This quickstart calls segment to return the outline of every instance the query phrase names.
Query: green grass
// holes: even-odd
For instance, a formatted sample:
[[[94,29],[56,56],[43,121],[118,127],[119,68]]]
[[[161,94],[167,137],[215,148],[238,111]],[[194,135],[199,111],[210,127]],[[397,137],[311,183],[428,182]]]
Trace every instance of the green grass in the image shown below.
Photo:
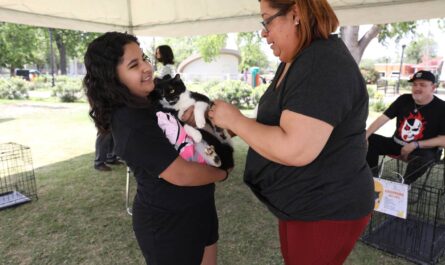
[[[125,167],[114,167],[111,173],[98,172],[93,169],[95,130],[87,115],[88,107],[84,104],[47,103],[27,101],[0,101],[0,143],[11,141],[20,143],[31,147],[33,155],[39,200],[13,208],[0,211],[0,264],[74,264],[144,264],[132,231],[131,218],[125,211]],[[216,198],[220,223],[219,264],[226,265],[283,265],[280,254],[277,231],[277,221],[253,195],[243,183],[242,178],[247,147],[240,139],[235,139],[236,157],[236,167],[227,181],[217,185]],[[346,263],[350,265],[363,264],[411,264],[403,260],[362,244],[358,243]]]

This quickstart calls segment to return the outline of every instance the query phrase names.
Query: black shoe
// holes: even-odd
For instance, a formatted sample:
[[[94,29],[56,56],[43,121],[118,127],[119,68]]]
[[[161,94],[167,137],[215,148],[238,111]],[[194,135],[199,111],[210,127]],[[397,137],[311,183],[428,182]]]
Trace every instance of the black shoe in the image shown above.
[[[110,167],[105,164],[98,164],[100,165],[95,165],[94,167],[96,170],[105,172],[113,170],[110,168],[112,167]]]
[[[125,163],[119,160],[115,160],[108,162],[107,160],[106,164],[113,165],[124,165]]]

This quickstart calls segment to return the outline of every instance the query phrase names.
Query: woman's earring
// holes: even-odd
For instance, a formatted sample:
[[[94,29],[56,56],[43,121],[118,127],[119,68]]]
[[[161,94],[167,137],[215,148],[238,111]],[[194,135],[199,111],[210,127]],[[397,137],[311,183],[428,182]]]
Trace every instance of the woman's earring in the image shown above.
[[[296,20],[294,23],[295,26],[298,26],[299,24],[299,20]]]

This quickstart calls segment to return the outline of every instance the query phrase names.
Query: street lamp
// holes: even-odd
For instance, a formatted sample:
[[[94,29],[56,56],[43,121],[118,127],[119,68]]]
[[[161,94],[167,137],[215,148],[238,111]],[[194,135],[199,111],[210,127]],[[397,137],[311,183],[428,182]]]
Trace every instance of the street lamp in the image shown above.
[[[400,79],[402,71],[403,60],[404,56],[404,50],[406,46],[407,45],[402,45],[402,49],[401,58],[399,71],[398,80],[396,88],[396,93],[399,94]]]

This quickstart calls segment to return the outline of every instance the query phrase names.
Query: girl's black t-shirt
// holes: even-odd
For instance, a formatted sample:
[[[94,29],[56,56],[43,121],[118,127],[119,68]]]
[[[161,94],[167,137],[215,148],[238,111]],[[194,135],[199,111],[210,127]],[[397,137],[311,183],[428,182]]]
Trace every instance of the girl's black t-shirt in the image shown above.
[[[273,126],[279,126],[282,110],[288,110],[327,122],[334,127],[331,136],[318,157],[310,164],[300,167],[286,166],[267,160],[252,149],[248,150],[244,179],[246,183],[260,200],[279,218],[285,220],[348,220],[357,219],[370,213],[374,205],[372,176],[365,159],[367,150],[365,135],[366,120],[368,113],[368,97],[365,83],[357,65],[342,41],[335,34],[327,40],[317,40],[299,54],[290,67],[279,87],[275,88],[276,80],[270,86],[260,100],[257,119],[260,123]],[[284,70],[284,64],[280,64],[276,77]]]
[[[201,204],[206,201],[213,200],[214,192],[214,184],[192,187],[183,187],[174,185],[162,179],[158,176],[178,157],[178,152],[168,140],[158,125],[156,111],[166,111],[157,107],[141,108],[121,107],[113,112],[112,117],[112,133],[115,144],[115,153],[124,160],[133,172],[137,182],[137,193],[135,199],[135,207],[141,207],[145,209],[154,209],[158,211],[169,212],[176,212],[181,211],[191,206],[195,206]]]

